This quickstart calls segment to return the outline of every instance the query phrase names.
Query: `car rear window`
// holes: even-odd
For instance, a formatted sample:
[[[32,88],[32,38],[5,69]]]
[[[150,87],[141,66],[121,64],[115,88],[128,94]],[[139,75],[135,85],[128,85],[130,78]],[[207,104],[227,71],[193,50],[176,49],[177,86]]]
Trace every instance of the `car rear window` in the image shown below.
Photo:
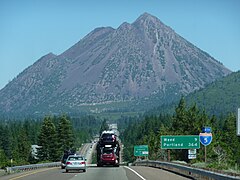
[[[113,138],[114,136],[114,134],[104,134],[103,133],[102,138]]]
[[[67,160],[72,161],[83,160],[83,157],[69,157],[69,159]]]
[[[113,152],[113,150],[107,149],[108,150],[104,149],[103,152],[103,154],[112,154]]]

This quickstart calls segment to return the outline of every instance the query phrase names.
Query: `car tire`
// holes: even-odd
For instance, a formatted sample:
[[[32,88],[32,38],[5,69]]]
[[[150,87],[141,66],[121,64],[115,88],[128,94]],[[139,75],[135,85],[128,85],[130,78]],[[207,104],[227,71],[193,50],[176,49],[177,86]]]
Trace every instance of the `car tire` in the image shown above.
[[[86,172],[86,169],[83,169],[83,172]]]
[[[66,169],[66,173],[68,173],[70,171]]]

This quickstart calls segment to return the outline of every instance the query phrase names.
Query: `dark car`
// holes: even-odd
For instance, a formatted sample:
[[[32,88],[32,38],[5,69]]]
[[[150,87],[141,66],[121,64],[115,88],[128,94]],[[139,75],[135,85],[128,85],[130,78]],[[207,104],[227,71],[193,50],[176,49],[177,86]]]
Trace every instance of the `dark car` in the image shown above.
[[[111,131],[104,131],[101,136],[100,139],[100,144],[104,145],[105,144],[116,144],[117,142],[117,138],[115,134]]]
[[[61,167],[63,170],[66,166],[66,162],[67,158],[71,155],[74,155],[76,153],[74,152],[68,151],[64,151],[64,153],[61,160]]]

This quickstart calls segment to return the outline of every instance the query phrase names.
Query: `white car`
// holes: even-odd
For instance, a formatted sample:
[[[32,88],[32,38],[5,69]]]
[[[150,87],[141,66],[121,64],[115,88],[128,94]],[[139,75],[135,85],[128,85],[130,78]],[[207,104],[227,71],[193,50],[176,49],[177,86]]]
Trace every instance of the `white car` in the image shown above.
[[[85,160],[84,156],[78,155],[72,155],[68,156],[68,157],[66,161],[66,168],[65,166],[66,172],[69,172],[69,170],[83,170],[83,172],[86,172],[86,158]]]

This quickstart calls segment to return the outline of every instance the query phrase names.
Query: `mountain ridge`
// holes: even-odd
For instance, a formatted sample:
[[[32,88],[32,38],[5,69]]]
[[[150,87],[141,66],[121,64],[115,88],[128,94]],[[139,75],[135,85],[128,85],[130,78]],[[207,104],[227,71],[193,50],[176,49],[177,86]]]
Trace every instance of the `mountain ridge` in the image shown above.
[[[58,56],[50,53],[40,59],[21,73],[4,88],[0,92],[0,105],[1,113],[34,113],[39,111],[43,113],[69,111],[81,111],[82,105],[95,103],[114,102],[133,101],[159,94],[159,97],[167,101],[173,98],[175,95],[179,97],[183,94],[187,94],[201,88],[217,79],[223,77],[232,72],[205,52],[201,50],[177,34],[169,27],[165,25],[157,18],[145,12],[131,24],[124,22],[118,28],[104,27],[96,28],[71,47]]]
[[[240,107],[240,90],[239,92],[240,84],[240,71],[236,71],[238,72],[234,72],[223,78],[215,81],[204,88],[192,93],[185,97],[188,104],[191,104],[196,103],[200,108],[205,110],[208,114],[220,116],[222,115],[226,115],[229,113],[235,113],[238,107],[239,109]]]

